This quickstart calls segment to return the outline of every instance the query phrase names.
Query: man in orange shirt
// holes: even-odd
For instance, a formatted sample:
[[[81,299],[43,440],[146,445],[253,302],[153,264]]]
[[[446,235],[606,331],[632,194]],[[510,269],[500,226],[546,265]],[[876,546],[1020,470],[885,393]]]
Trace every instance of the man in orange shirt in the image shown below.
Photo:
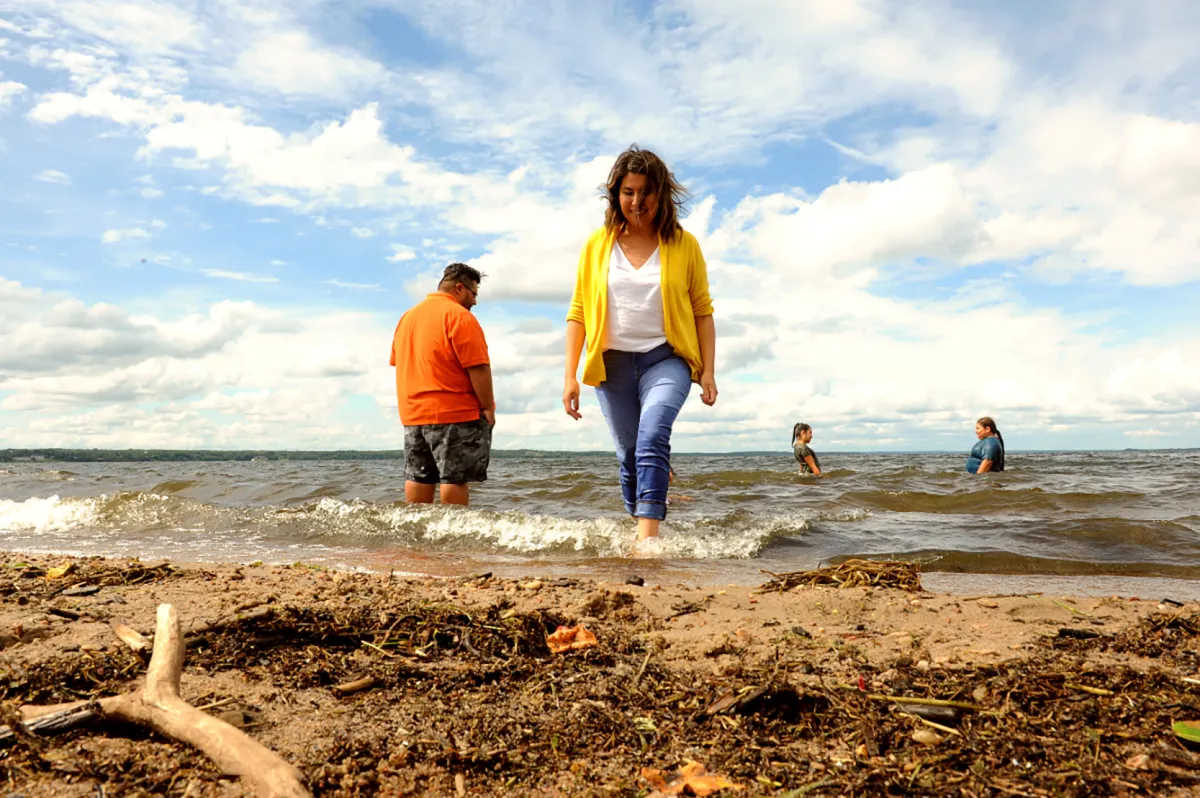
[[[439,485],[442,504],[468,505],[469,483],[485,481],[490,457],[491,435],[495,420],[495,404],[487,345],[482,328],[470,310],[476,303],[482,273],[464,264],[455,262],[446,268],[437,290],[402,316],[394,334],[390,362],[396,369],[396,383],[399,412],[405,431],[405,493],[407,502],[432,503],[435,485]]]

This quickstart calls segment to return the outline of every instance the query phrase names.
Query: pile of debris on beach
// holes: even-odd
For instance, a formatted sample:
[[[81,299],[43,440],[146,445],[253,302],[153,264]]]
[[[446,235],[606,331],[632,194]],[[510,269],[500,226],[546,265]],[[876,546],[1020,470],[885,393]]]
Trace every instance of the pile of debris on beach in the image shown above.
[[[666,658],[650,632],[663,624],[620,589],[595,590],[586,611],[520,609],[504,598],[503,581],[480,575],[454,581],[464,589],[493,586],[499,599],[484,608],[428,599],[401,582],[349,577],[338,601],[270,601],[206,621],[187,617],[186,607],[160,609],[158,627],[137,629],[112,622],[112,645],[66,648],[35,662],[18,655],[41,634],[28,628],[2,630],[0,660],[0,782],[9,795],[263,795],[270,787],[235,777],[200,748],[148,726],[134,726],[103,701],[125,695],[145,700],[144,677],[172,656],[182,661],[184,698],[194,710],[267,746],[293,769],[302,790],[317,796],[414,795],[765,795],[778,796],[909,795],[1010,796],[1168,794],[1200,784],[1200,756],[1189,747],[1190,722],[1200,715],[1200,615],[1171,605],[1120,631],[1090,624],[1043,636],[1036,651],[1008,662],[931,665],[914,654],[874,663],[850,645],[817,644],[801,626],[772,629],[773,657],[727,661],[717,670]],[[36,609],[69,623],[89,615],[66,607],[69,592],[111,585],[153,587],[204,575],[171,567],[74,560],[67,575],[11,558],[0,571],[0,606]],[[761,591],[871,589],[921,591],[915,565],[858,562],[800,574],[774,575]],[[1125,652],[1158,659],[1153,669],[1098,663],[1094,654]],[[64,727],[38,729],[33,718],[57,713]]]

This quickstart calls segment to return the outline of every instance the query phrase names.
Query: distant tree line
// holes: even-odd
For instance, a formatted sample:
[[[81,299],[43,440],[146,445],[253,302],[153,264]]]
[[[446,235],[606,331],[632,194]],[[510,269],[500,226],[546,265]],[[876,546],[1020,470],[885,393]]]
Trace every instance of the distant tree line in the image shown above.
[[[287,451],[257,450],[203,450],[135,449],[116,450],[104,449],[0,449],[0,462],[29,461],[94,462],[175,461],[250,461],[256,458],[275,461],[286,460],[403,460],[403,450]]]
[[[272,461],[404,460],[403,450],[338,450],[334,451],[270,450],[185,450],[163,449],[0,449],[0,462],[36,461],[75,462],[136,462],[157,461],[200,462],[223,461],[251,461],[257,458]],[[510,457],[553,456],[564,453],[545,452],[534,450],[493,451],[492,457],[502,459]],[[604,455],[604,452],[585,452],[576,454]]]

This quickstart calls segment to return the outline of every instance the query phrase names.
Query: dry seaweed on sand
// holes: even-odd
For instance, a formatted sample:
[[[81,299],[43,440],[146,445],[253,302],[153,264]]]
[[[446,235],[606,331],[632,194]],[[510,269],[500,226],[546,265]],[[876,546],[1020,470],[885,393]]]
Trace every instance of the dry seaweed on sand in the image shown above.
[[[838,564],[813,570],[776,574],[765,570],[772,578],[759,588],[760,592],[784,592],[800,587],[834,586],[840,588],[868,587],[894,588],[912,592],[923,592],[920,580],[920,566],[917,562],[894,561],[875,561],[859,559],[850,559]]]
[[[222,693],[189,697],[214,712],[235,709],[256,717],[251,734],[299,767],[315,796],[434,795],[634,796],[647,787],[643,772],[681,773],[690,760],[740,786],[739,796],[945,795],[978,798],[1017,795],[1098,796],[1167,794],[1200,786],[1198,758],[1173,740],[1171,721],[1200,717],[1200,689],[1171,672],[1090,661],[1104,646],[1155,641],[1167,663],[1197,646],[1196,625],[1153,617],[1103,639],[1064,641],[1047,634],[1025,660],[989,664],[953,663],[922,669],[907,656],[876,662],[793,635],[779,634],[768,658],[733,652],[698,665],[653,642],[666,623],[647,614],[613,612],[588,622],[598,644],[582,650],[550,654],[545,635],[579,619],[564,607],[596,609],[579,594],[549,601],[554,610],[520,609],[500,595],[487,607],[428,600],[406,585],[351,578],[335,601],[285,601],[268,616],[224,625],[191,644],[187,662],[197,683],[245,686],[255,700]],[[239,795],[201,755],[152,735],[75,731],[54,737],[21,740],[0,752],[0,784],[33,795],[91,795],[99,783],[111,795]],[[0,668],[4,705],[54,699],[64,683],[99,696],[126,691],[143,670],[140,660],[123,646],[65,655],[25,668],[24,678]],[[929,726],[916,709],[945,704],[958,711],[931,720],[948,731]],[[337,693],[333,688],[371,677],[371,689]]]
[[[203,572],[179,570],[168,563],[147,564],[136,560],[120,561],[96,557],[74,559],[59,565],[47,567],[34,563],[19,561],[4,563],[0,570],[0,597],[24,601],[48,600],[57,596],[86,595],[103,587],[134,586],[187,577],[195,578]]]

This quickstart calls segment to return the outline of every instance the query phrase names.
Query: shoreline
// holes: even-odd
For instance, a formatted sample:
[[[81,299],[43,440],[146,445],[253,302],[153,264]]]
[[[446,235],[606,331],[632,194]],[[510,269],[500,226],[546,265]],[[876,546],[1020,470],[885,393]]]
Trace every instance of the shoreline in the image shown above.
[[[304,565],[319,569],[352,573],[390,574],[409,579],[453,579],[487,570],[504,579],[576,579],[619,584],[632,574],[643,577],[647,584],[686,585],[694,589],[729,587],[752,588],[769,579],[771,570],[819,567],[826,562],[762,562],[757,558],[733,561],[737,568],[730,568],[730,561],[647,557],[605,558],[565,561],[477,556],[433,552],[414,557],[411,552],[362,551],[328,556],[323,560],[313,557],[290,562],[266,562],[270,567],[287,568]],[[1200,580],[1168,575],[1081,573],[1010,573],[921,570],[922,583],[933,592],[956,596],[968,596],[981,593],[1048,593],[1097,598],[1113,596],[1200,602]],[[131,559],[127,554],[0,549],[0,556],[40,558],[45,557]],[[156,557],[181,568],[204,568],[260,564],[264,561],[232,558],[206,559]],[[871,559],[871,555],[849,555],[854,557]]]
[[[182,696],[239,722],[255,738],[300,768],[316,795],[631,795],[650,786],[640,768],[670,771],[692,759],[746,788],[738,795],[781,795],[801,787],[816,797],[907,784],[922,793],[949,789],[948,784],[1001,785],[1024,792],[1066,787],[1066,794],[1122,794],[1111,778],[1147,788],[1188,783],[1156,767],[1171,739],[1165,700],[1187,708],[1200,698],[1196,685],[1200,603],[1036,594],[960,596],[883,587],[805,588],[773,593],[746,586],[631,585],[582,579],[402,578],[315,568],[0,554],[0,686],[7,706],[51,703],[130,690],[146,665],[113,634],[114,622],[152,634],[156,606],[170,602],[187,630],[222,619],[234,620],[188,646]],[[248,796],[195,750],[153,734],[93,728],[47,738],[39,754],[24,743],[0,751],[0,771],[18,791],[57,798],[92,796],[101,782],[113,795],[140,790],[179,796]],[[960,716],[932,744],[913,737],[928,726],[879,696],[966,700],[980,709]],[[593,648],[552,655],[543,637],[557,626],[582,623],[599,641]],[[1090,769],[1069,769],[1089,728],[1102,728]],[[1016,757],[1044,764],[1017,770],[987,753],[1020,743]],[[340,696],[332,687],[367,675],[375,688]],[[1140,770],[1125,766],[1139,752],[1147,755]]]

